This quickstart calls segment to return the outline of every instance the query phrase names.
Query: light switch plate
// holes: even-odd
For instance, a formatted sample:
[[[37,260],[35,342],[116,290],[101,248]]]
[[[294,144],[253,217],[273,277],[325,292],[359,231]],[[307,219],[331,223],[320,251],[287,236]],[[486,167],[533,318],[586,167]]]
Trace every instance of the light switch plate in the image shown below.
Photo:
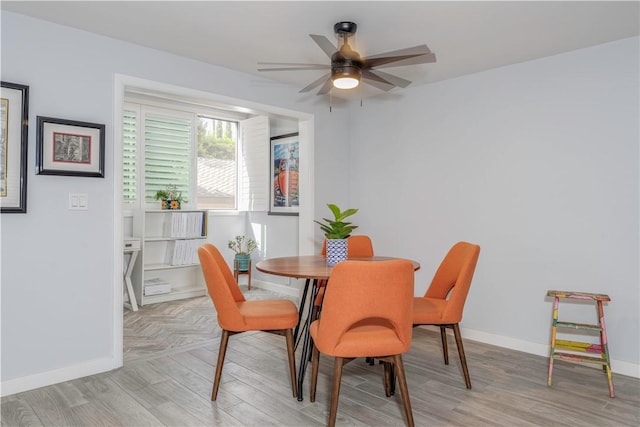
[[[69,193],[69,205],[68,210],[88,210],[88,195],[85,193]]]

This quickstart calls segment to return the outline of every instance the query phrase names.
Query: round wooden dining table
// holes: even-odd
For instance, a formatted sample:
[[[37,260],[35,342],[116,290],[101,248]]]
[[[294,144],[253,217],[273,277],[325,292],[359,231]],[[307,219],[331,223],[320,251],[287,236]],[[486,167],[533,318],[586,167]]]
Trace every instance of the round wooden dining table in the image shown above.
[[[297,347],[301,337],[303,340],[303,344],[297,378],[298,388],[298,401],[303,401],[303,394],[302,390],[305,373],[311,350],[311,343],[309,329],[312,319],[311,312],[318,293],[318,282],[329,279],[333,266],[328,265],[325,257],[321,255],[312,255],[308,256],[296,256],[273,258],[260,261],[256,264],[256,269],[261,272],[286,277],[301,279],[305,279],[305,285],[299,307],[299,320],[294,332],[294,337]],[[358,258],[348,258],[351,260],[371,262],[404,259],[394,257],[380,256]],[[310,285],[311,290],[307,317],[303,324],[302,317]],[[420,264],[414,260],[409,260],[413,265],[415,272],[420,268]],[[299,333],[302,326],[302,334]]]

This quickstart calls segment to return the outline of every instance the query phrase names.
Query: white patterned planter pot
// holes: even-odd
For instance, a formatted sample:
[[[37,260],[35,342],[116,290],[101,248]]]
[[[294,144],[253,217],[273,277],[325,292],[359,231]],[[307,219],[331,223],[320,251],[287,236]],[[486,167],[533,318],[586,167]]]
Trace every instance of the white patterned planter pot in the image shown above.
[[[348,253],[347,239],[327,239],[327,246],[326,250],[327,264],[331,266],[335,265],[338,263],[347,259]]]

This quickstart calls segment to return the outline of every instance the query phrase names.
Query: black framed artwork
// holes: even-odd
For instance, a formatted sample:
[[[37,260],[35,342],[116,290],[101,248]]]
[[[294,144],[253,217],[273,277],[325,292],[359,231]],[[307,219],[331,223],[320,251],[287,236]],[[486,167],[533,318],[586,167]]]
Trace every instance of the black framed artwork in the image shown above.
[[[269,214],[282,215],[299,215],[299,167],[300,169],[299,142],[298,133],[293,133],[289,134],[270,138],[271,146],[271,178],[270,205]]]
[[[38,116],[37,123],[36,157],[37,165],[37,175],[56,175],[94,177],[104,177],[105,133],[105,125],[101,124]]]
[[[28,130],[28,108],[29,86],[1,81],[0,95],[0,212],[5,213],[27,213],[27,164]]]

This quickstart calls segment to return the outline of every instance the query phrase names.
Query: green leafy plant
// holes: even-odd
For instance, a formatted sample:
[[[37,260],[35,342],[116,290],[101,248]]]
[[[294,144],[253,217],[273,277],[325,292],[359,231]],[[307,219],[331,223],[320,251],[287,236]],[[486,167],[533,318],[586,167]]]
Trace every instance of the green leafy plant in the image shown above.
[[[165,190],[158,190],[155,196],[157,200],[174,200],[181,203],[184,202],[186,203],[187,201],[182,195],[180,191],[178,191],[177,186],[173,185],[167,185]]]
[[[318,220],[313,221],[319,224],[322,231],[324,232],[327,239],[345,239],[359,226],[352,225],[352,223],[343,221],[347,218],[357,213],[358,209],[352,208],[342,211],[336,204],[327,204],[334,216],[333,220],[323,217],[322,222]]]
[[[237,254],[245,255],[250,254],[257,248],[257,244],[255,240],[251,239],[247,239],[243,236],[238,235],[232,240],[228,240],[228,248],[232,250]],[[246,239],[246,244],[244,243]]]

